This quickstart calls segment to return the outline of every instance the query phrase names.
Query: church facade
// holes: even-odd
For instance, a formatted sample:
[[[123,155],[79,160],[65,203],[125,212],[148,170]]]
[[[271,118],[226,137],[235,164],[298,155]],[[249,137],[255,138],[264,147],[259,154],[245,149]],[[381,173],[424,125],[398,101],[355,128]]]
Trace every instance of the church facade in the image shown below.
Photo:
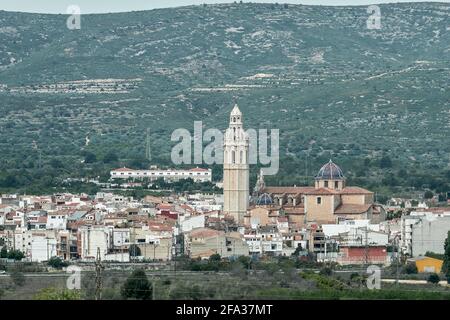
[[[367,219],[376,224],[385,219],[385,212],[382,206],[374,203],[374,193],[363,188],[346,185],[346,180],[341,169],[331,161],[322,166],[315,178],[315,187],[266,187],[261,176],[258,180],[256,189],[253,197],[254,201],[245,218],[245,225],[252,225],[270,223],[281,216],[287,217],[290,224],[305,226],[311,223],[324,224],[335,224],[345,220]]]
[[[237,105],[235,105],[230,115],[230,119],[229,126],[225,133],[224,140],[223,185],[224,199],[224,206],[223,208],[224,214],[233,217],[236,222],[240,224],[244,224],[244,216],[246,215],[249,204],[249,157],[248,153],[249,147],[249,139],[247,134],[243,128],[243,119],[242,114]]]

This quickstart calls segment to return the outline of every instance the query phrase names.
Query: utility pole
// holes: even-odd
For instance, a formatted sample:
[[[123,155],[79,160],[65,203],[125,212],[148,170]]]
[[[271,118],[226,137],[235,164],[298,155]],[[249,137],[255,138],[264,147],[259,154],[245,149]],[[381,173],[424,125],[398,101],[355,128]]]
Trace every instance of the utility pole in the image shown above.
[[[95,268],[96,274],[95,279],[96,285],[95,296],[95,300],[101,300],[102,288],[102,272],[104,268],[104,267],[101,262],[100,249],[98,246],[97,251],[97,256],[95,264]]]
[[[145,156],[147,160],[151,161],[151,157],[150,140],[150,128],[147,128],[146,141],[146,152]]]
[[[396,244],[396,250],[397,248],[396,257],[397,258],[396,265],[396,283],[397,287],[399,283],[400,261],[400,252],[399,239],[397,235],[394,239]]]
[[[365,232],[365,264],[367,268],[368,264],[368,253],[369,255],[368,248],[369,250],[368,243],[368,228],[366,225]]]

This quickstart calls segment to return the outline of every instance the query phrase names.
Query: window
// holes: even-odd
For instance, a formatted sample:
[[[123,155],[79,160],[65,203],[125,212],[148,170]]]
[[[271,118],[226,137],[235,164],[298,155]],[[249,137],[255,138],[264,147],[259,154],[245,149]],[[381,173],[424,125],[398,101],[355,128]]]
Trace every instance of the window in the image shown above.
[[[322,202],[322,201],[321,197],[317,197],[317,204],[321,204]]]
[[[324,184],[325,188],[328,188],[328,181],[325,181]]]
[[[335,189],[338,189],[339,187],[339,182],[337,181],[335,181]]]

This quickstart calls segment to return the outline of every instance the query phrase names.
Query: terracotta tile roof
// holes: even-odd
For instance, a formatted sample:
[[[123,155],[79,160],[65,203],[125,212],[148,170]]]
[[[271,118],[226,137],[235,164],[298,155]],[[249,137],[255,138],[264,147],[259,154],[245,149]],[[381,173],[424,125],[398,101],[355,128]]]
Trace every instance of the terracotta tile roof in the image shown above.
[[[35,220],[29,221],[30,224],[43,223],[47,223],[47,216],[40,216]]]
[[[152,231],[164,231],[169,232],[173,231],[172,226],[166,224],[160,223],[149,222],[148,225],[149,229]]]
[[[360,204],[342,204],[335,210],[335,214],[359,214],[364,213],[368,211],[372,205],[370,204],[358,205]]]
[[[184,204],[183,204],[179,206],[181,207],[181,208],[185,210],[191,211],[195,210],[193,208],[188,205]]]
[[[122,172],[136,171],[136,170],[124,167],[123,168],[119,168],[111,171]]]
[[[217,230],[206,228],[200,228],[196,229],[193,229],[190,233],[190,237],[193,238],[207,238],[214,237],[218,235],[223,234],[223,232]]]
[[[162,204],[158,204],[157,207],[159,209],[172,209],[173,205],[172,204],[164,203],[160,203]]]
[[[188,171],[197,172],[207,172],[208,170],[209,169],[199,168],[193,168]]]
[[[339,192],[331,189],[325,188],[319,188],[317,189],[313,188],[313,189],[305,193],[307,195],[330,195],[339,194]]]
[[[344,194],[372,194],[374,193],[366,189],[359,187],[345,187],[343,190],[339,191],[339,193]]]
[[[288,187],[282,186],[278,187],[274,186],[274,187],[269,186],[269,187],[264,188],[263,192],[265,193],[274,194],[285,194],[283,193],[290,194],[303,194],[307,192],[316,189],[313,187]]]

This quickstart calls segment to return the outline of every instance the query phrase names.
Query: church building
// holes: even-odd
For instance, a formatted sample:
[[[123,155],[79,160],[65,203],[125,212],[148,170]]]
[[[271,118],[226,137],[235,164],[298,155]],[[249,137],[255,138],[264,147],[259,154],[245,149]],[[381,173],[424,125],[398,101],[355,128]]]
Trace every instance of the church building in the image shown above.
[[[315,187],[266,187],[260,174],[253,196],[254,200],[246,215],[245,220],[245,225],[257,225],[272,224],[278,217],[283,216],[287,217],[290,224],[304,226],[310,223],[325,224],[334,224],[346,220],[366,219],[376,224],[385,219],[385,211],[381,205],[375,204],[373,192],[356,186],[347,186],[345,177],[341,168],[331,161],[322,166],[315,178]]]

